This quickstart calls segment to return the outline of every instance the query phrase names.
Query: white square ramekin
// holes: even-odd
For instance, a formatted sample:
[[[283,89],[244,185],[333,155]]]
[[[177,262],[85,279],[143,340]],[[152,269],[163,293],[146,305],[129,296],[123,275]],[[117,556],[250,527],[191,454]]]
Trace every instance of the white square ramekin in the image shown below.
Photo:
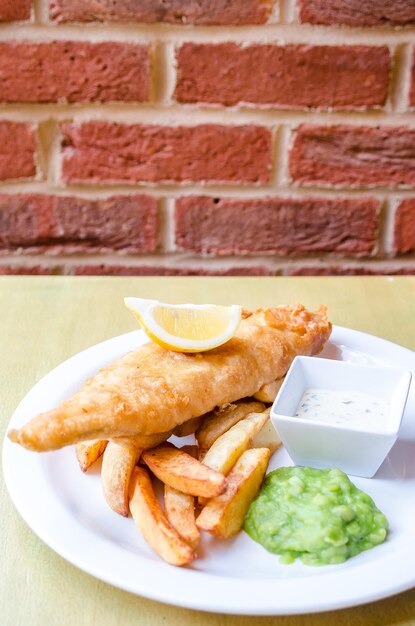
[[[397,439],[411,381],[411,375],[409,371],[388,367],[369,366],[314,357],[295,357],[271,410],[271,420],[295,465],[308,466],[322,469],[330,467],[336,467],[349,474],[364,477],[373,477]],[[342,425],[321,423],[294,416],[303,393],[310,388],[360,392],[388,400],[390,409],[388,420],[388,427],[374,431]]]

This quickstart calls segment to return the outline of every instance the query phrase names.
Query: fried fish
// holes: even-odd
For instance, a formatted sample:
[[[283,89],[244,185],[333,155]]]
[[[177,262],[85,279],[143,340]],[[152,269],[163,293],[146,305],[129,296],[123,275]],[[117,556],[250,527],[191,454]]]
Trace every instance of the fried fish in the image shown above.
[[[72,396],[57,407],[35,417],[19,430],[10,430],[8,437],[31,451],[44,451],[56,449],[85,440],[164,433],[189,420],[207,413],[215,408],[255,394],[264,385],[284,376],[295,356],[318,354],[330,336],[331,326],[324,306],[314,314],[301,305],[288,305],[244,314],[243,319],[233,338],[225,344],[208,352],[188,354],[170,351],[150,342],[118,359],[102,369]]]

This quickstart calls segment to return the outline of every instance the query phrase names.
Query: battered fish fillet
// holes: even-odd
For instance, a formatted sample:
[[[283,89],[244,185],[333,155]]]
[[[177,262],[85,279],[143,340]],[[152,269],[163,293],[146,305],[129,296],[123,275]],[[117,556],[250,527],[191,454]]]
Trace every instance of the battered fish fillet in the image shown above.
[[[284,376],[295,356],[319,353],[330,336],[331,328],[324,306],[313,314],[300,305],[288,305],[246,314],[233,338],[225,344],[208,352],[189,354],[170,351],[150,342],[131,352],[102,369],[71,397],[56,408],[36,416],[23,428],[7,433],[10,439],[31,450],[44,451],[56,449],[88,439],[105,439],[136,434],[146,435],[169,431],[183,422],[211,411],[216,407],[253,395],[261,386]]]

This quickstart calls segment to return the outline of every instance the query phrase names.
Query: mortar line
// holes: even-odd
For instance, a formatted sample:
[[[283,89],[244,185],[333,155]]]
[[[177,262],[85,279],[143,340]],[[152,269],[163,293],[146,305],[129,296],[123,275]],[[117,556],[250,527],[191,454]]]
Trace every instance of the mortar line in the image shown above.
[[[388,28],[367,29],[363,28],[342,28],[292,23],[267,23],[260,26],[256,25],[237,26],[233,25],[221,26],[208,26],[198,25],[190,27],[164,24],[155,24],[88,22],[80,24],[58,24],[49,22],[42,3],[40,12],[41,23],[0,23],[0,40],[42,41],[62,40],[66,39],[88,41],[117,41],[142,43],[159,41],[183,42],[188,41],[212,43],[228,41],[260,43],[276,43],[280,42],[297,44],[332,45],[352,45],[356,44],[377,45],[400,43],[407,43],[413,40],[415,33],[415,27],[411,26],[396,30]]]
[[[294,124],[309,123],[320,125],[333,125],[340,124],[377,126],[381,124],[387,125],[415,127],[415,117],[413,112],[362,111],[294,110],[273,108],[249,107],[245,106],[237,107],[182,105],[173,102],[172,104],[108,103],[101,104],[97,103],[68,105],[64,104],[0,104],[0,119],[33,123],[47,120],[53,117],[60,121],[72,120],[77,123],[93,120],[98,120],[124,124],[157,124],[167,126],[193,126],[210,123],[232,125],[257,124],[273,128],[280,123]],[[173,90],[173,84],[166,86],[166,91]]]
[[[159,227],[159,232],[158,249],[164,253],[163,256],[167,253],[171,253],[177,251],[174,238],[174,207],[175,201],[171,198],[163,198],[160,203],[159,213],[161,220]]]
[[[274,0],[272,8],[271,13],[266,23],[269,24],[280,24],[282,23],[281,16],[281,0]]]
[[[277,131],[276,160],[275,183],[278,189],[282,187],[287,186],[289,178],[288,173],[288,168],[289,148],[292,130],[289,125],[281,125]]]
[[[279,181],[280,157],[280,145],[282,128],[283,127],[279,126],[271,130],[271,166],[267,185],[273,188],[278,187]]]
[[[53,177],[57,179],[57,183],[51,183],[52,175],[45,181],[27,180],[0,181],[0,194],[26,193],[31,194],[36,193],[63,196],[71,196],[88,199],[105,199],[115,195],[128,195],[144,194],[157,198],[170,198],[174,199],[191,195],[205,195],[211,197],[221,196],[230,198],[235,197],[249,199],[266,198],[272,195],[280,197],[297,199],[306,198],[323,198],[328,199],[345,198],[375,198],[381,200],[385,197],[402,199],[415,197],[415,189],[378,188],[332,188],[302,187],[285,185],[277,188],[271,184],[258,187],[254,185],[225,185],[215,184],[205,185],[196,183],[182,184],[148,183],[144,182],[131,185],[123,184],[93,184],[77,185],[63,184],[55,173]]]
[[[10,252],[0,255],[0,267],[13,266],[19,268],[39,265],[51,269],[59,267],[66,273],[77,266],[84,265],[99,266],[101,264],[142,268],[150,265],[157,268],[222,270],[231,268],[257,268],[262,267],[272,271],[288,272],[293,269],[304,268],[325,268],[329,267],[358,269],[362,268],[373,269],[392,269],[399,270],[410,269],[415,271],[415,257],[377,258],[360,258],[329,254],[323,259],[319,256],[294,256],[290,257],[273,255],[227,256],[208,257],[189,252],[184,252],[161,255],[131,254],[112,253],[102,254],[82,254],[60,255],[33,253],[18,256]]]
[[[48,0],[34,0],[33,5],[35,18],[35,22],[37,26],[44,25],[49,23],[49,17]]]
[[[394,197],[390,197],[385,199],[383,224],[383,228],[381,232],[380,244],[382,255],[390,258],[394,253],[394,226],[396,213],[400,200]]]
[[[62,135],[58,124],[56,124],[55,129],[55,135],[53,140],[50,145],[49,154],[49,159],[50,167],[48,173],[48,179],[53,186],[58,187],[63,186],[62,177],[62,151],[61,147],[62,143]]]
[[[54,172],[57,165],[55,162],[59,157],[59,147],[55,145],[59,138],[59,133],[57,121],[53,119],[49,119],[40,123],[38,128],[39,142],[39,158],[41,162],[45,185],[55,185],[59,179],[55,177]]]
[[[44,134],[46,131],[44,127],[45,123],[38,125],[35,132],[36,136],[36,143],[35,160],[36,168],[35,181],[38,183],[42,183],[46,182],[48,177],[47,175],[49,164],[48,154],[48,150],[45,146],[45,141]],[[21,193],[21,189],[19,184],[19,188],[16,193]]]
[[[150,101],[156,105],[162,106],[166,102],[167,86],[168,79],[166,75],[168,68],[168,62],[166,58],[166,44],[162,42],[157,42],[152,46],[151,63],[152,80],[151,83],[152,88],[151,90]]]
[[[42,4],[42,0],[33,0],[31,8],[31,22],[37,25],[41,24],[42,20],[41,19]]]
[[[176,50],[177,46],[173,42],[169,42],[164,45],[165,55],[164,61],[165,65],[165,102],[167,105],[171,105],[175,103],[174,98],[174,92],[176,87],[177,79],[177,69]]]
[[[392,77],[390,98],[393,112],[402,113],[408,110],[409,100],[409,93],[411,78],[412,54],[412,47],[408,44],[401,44],[396,46],[396,50],[395,52],[397,67],[395,73]]]
[[[281,23],[285,24],[289,24],[298,23],[298,20],[296,7],[296,3],[291,0],[280,0],[280,7]]]

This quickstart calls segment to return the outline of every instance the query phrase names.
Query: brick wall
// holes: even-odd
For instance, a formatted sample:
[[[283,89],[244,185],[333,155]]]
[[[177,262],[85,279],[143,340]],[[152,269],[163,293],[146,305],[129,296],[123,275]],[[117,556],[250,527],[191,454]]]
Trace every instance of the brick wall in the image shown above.
[[[415,0],[147,0],[0,0],[0,273],[133,274],[393,274],[415,274]]]

